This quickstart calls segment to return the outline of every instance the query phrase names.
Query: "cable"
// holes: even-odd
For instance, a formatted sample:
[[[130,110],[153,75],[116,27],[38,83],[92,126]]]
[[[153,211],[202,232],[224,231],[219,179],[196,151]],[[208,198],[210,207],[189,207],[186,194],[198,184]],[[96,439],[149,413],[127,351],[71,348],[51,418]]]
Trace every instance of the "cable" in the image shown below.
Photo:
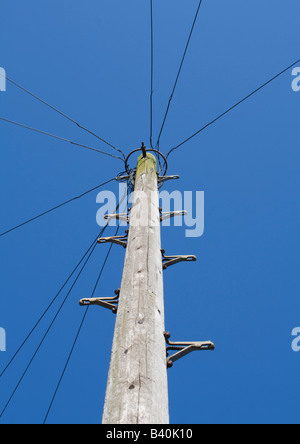
[[[79,327],[74,341],[69,354],[65,365],[52,398],[45,417],[43,424],[46,424],[48,418],[55,400],[65,374],[67,369],[77,342],[85,321],[90,306],[88,306],[85,311],[81,322]],[[92,293],[91,298],[93,298],[103,273],[105,267],[111,252],[113,244],[111,244],[107,254],[95,285]],[[115,236],[117,236],[120,226],[119,224],[115,233]]]
[[[29,130],[34,131],[41,134],[46,135],[59,140],[64,141],[76,146],[91,150],[110,157],[114,158],[119,159],[123,162],[124,160],[123,158],[111,154],[85,145],[74,142],[69,140],[49,133],[30,127],[10,120],[0,117],[0,120],[5,122],[10,123]]]
[[[0,375],[0,379],[3,376],[12,363],[26,343],[38,326],[49,310],[56,300],[72,277],[83,261],[99,237],[101,237],[108,226],[109,222],[103,227],[103,228],[100,233],[97,237],[96,240],[95,238],[87,251],[76,266],[63,285],[59,291],[48,306],[35,325],[25,339],[14,355],[9,362]],[[126,195],[124,195],[117,207],[116,212],[120,206],[124,200],[124,199]]]
[[[37,354],[44,342],[51,329],[67,300],[79,278],[88,262],[92,255],[97,245],[97,243],[95,243],[90,253],[89,254],[87,259],[83,265],[69,291],[66,296],[55,315],[46,332],[39,344],[30,361],[14,389],[11,395],[2,411],[0,415],[0,419],[2,417],[9,405],[21,383],[30,367]]]
[[[102,229],[87,251],[84,256],[79,263],[61,289],[54,299],[48,307],[38,322],[32,330],[14,356],[4,370],[0,376],[4,376],[3,375],[11,364],[19,352],[25,344],[31,335],[59,295],[77,269],[83,261],[88,254],[88,256],[71,287],[67,295],[63,301],[55,315],[55,316],[42,339],[39,345],[22,375],[14,389],[10,397],[0,415],[1,419],[14,396],[17,390],[25,376],[37,354],[39,350],[44,342],[54,323],[66,302],[74,287],[93,253],[97,245],[97,239],[102,236],[110,222],[109,220],[106,225]],[[128,193],[126,192],[121,200],[117,206],[116,211],[117,211]]]
[[[66,363],[60,378],[54,394],[49,407],[43,423],[45,425],[46,423],[54,402],[59,389],[71,358],[76,345],[84,323],[88,313],[88,311],[90,307],[87,307],[86,309],[78,330],[73,344]]]
[[[271,83],[289,70],[294,66],[300,62],[300,58],[298,60],[286,68],[278,74],[262,85],[249,94],[226,111],[209,123],[207,124],[198,131],[191,136],[175,147],[173,148],[167,153],[166,158],[168,158],[170,154],[191,140],[202,132],[210,126],[217,122],[219,120],[237,107],[251,97]]]
[[[103,227],[103,228],[100,233],[97,237],[96,240],[95,238],[87,251],[76,266],[63,285],[59,291],[48,306],[39,319],[35,325],[25,339],[14,355],[2,372],[0,375],[0,379],[3,376],[12,363],[16,357],[38,326],[49,310],[63,290],[87,255],[99,237],[101,237],[108,226],[109,222]],[[124,198],[120,201],[120,202],[116,210],[117,211],[122,202],[123,202]]]
[[[150,143],[152,150],[153,148],[153,95],[154,91],[153,87],[154,77],[154,46],[153,25],[153,0],[150,0],[150,5],[151,25],[151,84],[150,105]]]
[[[112,179],[99,185],[84,193],[65,202],[49,210],[44,212],[39,215],[32,218],[8,230],[0,234],[0,238],[1,237],[17,229],[22,227],[27,224],[38,219],[45,215],[49,214],[49,213],[66,205],[74,201],[83,197],[92,192],[109,183],[115,180],[115,178]]]
[[[175,82],[171,95],[169,100],[161,129],[158,138],[156,145],[156,147],[159,151],[160,140],[166,121],[169,111],[172,100],[177,86],[182,69],[185,59],[190,43],[193,33],[197,20],[202,3],[203,0],[200,0],[196,13],[193,23],[185,49],[181,62],[180,66]]]
[[[0,378],[4,375],[19,353],[26,343],[38,326],[59,296],[70,280],[83,261],[90,251],[93,246],[95,242],[95,239],[87,251],[76,266],[56,295],[43,313],[23,342],[18,349],[4,369],[0,375]]]
[[[25,339],[12,358],[4,369],[0,375],[0,379],[2,377],[10,366],[30,337],[36,329],[49,310],[56,300],[69,281],[85,258],[94,244],[94,240],[91,246],[90,246],[88,250],[77,265],[72,272],[59,291],[51,302],[46,309],[35,325]]]
[[[0,75],[8,80],[8,81],[27,93],[56,112],[70,121],[75,124],[81,129],[82,129],[90,134],[94,136],[115,150],[122,154],[125,159],[125,155],[122,150],[119,149],[114,146],[96,134],[84,127],[74,120],[56,108],[46,102],[42,99],[31,92],[13,80],[7,77],[7,76],[0,73]]]

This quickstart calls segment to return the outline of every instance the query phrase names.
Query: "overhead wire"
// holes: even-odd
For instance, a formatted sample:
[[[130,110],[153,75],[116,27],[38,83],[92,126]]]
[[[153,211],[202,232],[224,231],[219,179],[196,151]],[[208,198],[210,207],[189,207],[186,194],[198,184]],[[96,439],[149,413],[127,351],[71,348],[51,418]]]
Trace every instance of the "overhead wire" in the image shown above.
[[[115,180],[115,178],[113,178],[109,180],[75,197],[70,199],[65,202],[54,207],[30,219],[2,233],[0,233],[0,237],[4,236],[12,232],[13,231],[18,229],[54,211],[66,205],[87,195],[109,183]]]
[[[54,138],[58,140],[66,142],[79,147],[94,151],[107,156],[114,158],[119,159],[123,162],[125,161],[122,157],[113,155],[109,153],[103,151],[86,145],[71,141],[71,140],[57,136],[47,132],[39,130],[29,126],[1,117],[0,116],[0,120],[29,130]]]
[[[3,370],[0,375],[0,379],[3,376],[16,358],[27,342],[34,332],[46,315],[68,283],[88,254],[95,243],[95,239],[89,248],[81,259],[71,273],[58,292],[51,302],[47,307],[36,323],[17,350],[6,366]]]
[[[178,83],[182,70],[183,66],[187,53],[191,40],[194,30],[199,14],[199,13],[202,3],[203,0],[200,0],[194,19],[188,39],[184,52],[176,78],[171,95],[169,99],[169,100],[166,111],[163,121],[162,126],[159,133],[158,139],[156,145],[156,149],[160,150],[160,140],[164,129],[168,114],[169,114],[170,106],[174,96]]]
[[[299,59],[276,75],[259,87],[245,97],[234,105],[221,114],[216,118],[204,126],[199,130],[178,145],[174,147],[167,153],[166,157],[167,159],[170,155],[170,154],[181,147],[194,138],[206,129],[215,123],[247,100],[257,93],[263,89],[275,80],[284,74],[297,64],[300,62],[300,59]]]
[[[78,329],[73,343],[67,358],[65,365],[63,369],[49,406],[43,423],[45,425],[47,421],[52,408],[56,397],[69,364],[75,348],[86,318],[89,310],[90,306],[86,307],[86,308]],[[92,299],[94,296],[100,281],[103,274],[104,269],[109,258],[111,251],[113,247],[113,244],[111,244],[97,279],[91,295]],[[115,233],[115,236],[117,236],[120,228],[120,224],[119,224]],[[127,203],[128,205],[128,200]]]
[[[44,342],[56,320],[58,316],[66,302],[74,287],[83,271],[85,267],[89,261],[95,249],[97,244],[95,243],[90,252],[87,258],[79,272],[75,280],[66,296],[61,304],[54,317],[42,339],[39,344],[28,364],[25,370],[22,374],[11,394],[3,409],[0,414],[1,419],[7,409],[10,403],[18,389],[26,374]]]
[[[0,415],[0,419],[3,416],[19,387],[45,340],[48,335],[58,316],[70,295],[78,280],[90,259],[97,245],[97,239],[103,235],[110,222],[109,220],[106,225],[102,229],[99,234],[93,242],[81,260],[75,268],[63,286],[47,308],[39,320],[26,338],[21,345],[13,357],[2,372],[0,376],[1,378],[3,376],[32,334],[51,307],[62,291],[70,280],[85,258],[88,256],[80,270],[65,298],[61,304],[48,328],[45,334],[39,344],[28,364],[25,370],[22,374],[11,394]],[[117,211],[127,195],[127,191],[117,206],[115,211]]]
[[[52,408],[54,402],[59,389],[67,369],[72,356],[77,343],[78,339],[83,327],[86,318],[88,313],[89,307],[87,307],[84,312],[84,314],[79,327],[77,333],[66,362],[65,366],[63,370],[51,401],[49,406],[45,417],[43,423],[45,425]]]
[[[117,148],[109,142],[99,136],[85,127],[81,125],[76,121],[67,115],[48,103],[47,102],[31,92],[24,87],[5,75],[3,75],[0,71],[0,75],[8,80],[8,81],[16,86],[28,94],[42,103],[56,112],[76,125],[76,126],[92,135],[113,149],[121,154],[124,158],[125,160],[125,155],[123,151],[118,148]]]

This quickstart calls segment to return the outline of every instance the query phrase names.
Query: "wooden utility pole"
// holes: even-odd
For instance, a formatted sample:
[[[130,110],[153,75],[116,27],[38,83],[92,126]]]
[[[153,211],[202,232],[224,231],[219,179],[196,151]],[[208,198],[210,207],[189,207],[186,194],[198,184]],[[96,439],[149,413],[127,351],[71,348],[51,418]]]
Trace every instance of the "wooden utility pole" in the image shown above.
[[[157,165],[156,158],[150,153],[145,153],[139,157],[136,172],[134,197],[130,214],[130,225],[124,269],[119,299],[118,308],[103,416],[103,424],[169,424],[167,376],[164,310],[163,283],[159,203],[158,192]]]
[[[127,248],[121,288],[114,297],[82,299],[80,305],[97,305],[111,310],[117,315],[102,423],[107,424],[169,424],[167,370],[179,359],[196,350],[201,351],[214,350],[215,346],[211,341],[191,342],[170,342],[170,333],[165,331],[163,284],[163,270],[178,263],[196,261],[196,256],[184,255],[167,256],[161,248],[161,237],[160,222],[168,218],[183,215],[185,211],[172,211],[168,213],[162,213],[159,207],[158,184],[171,179],[178,179],[180,176],[167,176],[167,162],[163,155],[155,150],[151,150],[163,158],[165,162],[165,171],[163,176],[158,176],[156,157],[149,152],[143,144],[142,153],[138,160],[135,176],[135,186],[132,206],[130,214],[106,215],[106,219],[116,218],[127,221],[130,227],[126,235],[98,239],[99,244],[110,242]],[[134,150],[125,161],[128,176],[118,177],[117,180],[133,180],[133,176],[128,167],[128,158],[138,150]]]

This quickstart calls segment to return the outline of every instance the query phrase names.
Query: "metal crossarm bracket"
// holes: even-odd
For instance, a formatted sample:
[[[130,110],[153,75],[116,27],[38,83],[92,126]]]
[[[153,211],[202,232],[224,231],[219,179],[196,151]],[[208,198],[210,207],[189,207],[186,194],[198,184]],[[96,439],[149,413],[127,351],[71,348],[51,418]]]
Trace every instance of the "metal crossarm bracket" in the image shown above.
[[[113,243],[121,246],[125,248],[127,247],[128,235],[129,230],[126,230],[126,234],[122,236],[117,236],[100,238],[97,240],[98,244],[111,243]]]
[[[120,183],[125,183],[129,181],[130,181],[133,186],[135,182],[135,175],[136,173],[134,169],[129,175],[121,176],[116,177],[116,181],[118,181]]]
[[[120,290],[116,290],[115,292],[116,296],[111,298],[89,298],[81,299],[79,303],[81,307],[82,306],[87,306],[94,305],[101,306],[101,307],[109,309],[115,314],[117,313],[118,305],[119,300]]]
[[[166,256],[165,254],[165,250],[162,249],[161,251],[163,259],[162,260],[163,264],[163,268],[164,270],[168,268],[169,266],[174,265],[181,262],[195,262],[197,259],[197,257],[193,255],[182,255]]]
[[[211,341],[199,342],[172,342],[169,340],[171,336],[169,332],[165,332],[164,334],[167,345],[168,345],[166,349],[167,355],[167,367],[170,368],[172,367],[174,362],[186,355],[194,351],[211,351],[215,350],[215,345]],[[168,356],[170,351],[177,351],[172,356]]]
[[[125,175],[127,176],[119,176],[115,178],[116,181],[121,182],[128,182],[126,181],[130,180],[130,175]]]
[[[169,212],[161,212],[160,220],[161,222],[168,219],[178,216],[183,216],[187,215],[187,212],[185,211],[173,211]]]
[[[165,182],[166,181],[177,179],[181,178],[180,177],[179,175],[175,175],[171,176],[158,176],[158,183],[160,184]]]
[[[104,216],[105,221],[106,220],[110,220],[115,219],[129,223],[130,217],[129,213],[121,213],[117,214],[109,214]]]

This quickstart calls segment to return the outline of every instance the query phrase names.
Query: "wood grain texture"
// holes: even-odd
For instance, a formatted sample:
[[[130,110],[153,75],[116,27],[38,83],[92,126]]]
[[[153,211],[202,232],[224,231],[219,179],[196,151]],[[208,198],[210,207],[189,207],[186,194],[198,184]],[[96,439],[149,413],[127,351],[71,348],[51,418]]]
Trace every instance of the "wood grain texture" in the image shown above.
[[[120,299],[115,329],[102,424],[169,424],[169,418],[165,339],[163,334],[165,329],[161,245],[160,220],[156,167],[156,158],[148,152],[146,160],[141,156],[138,161],[133,202],[131,211],[129,235],[120,294]]]

